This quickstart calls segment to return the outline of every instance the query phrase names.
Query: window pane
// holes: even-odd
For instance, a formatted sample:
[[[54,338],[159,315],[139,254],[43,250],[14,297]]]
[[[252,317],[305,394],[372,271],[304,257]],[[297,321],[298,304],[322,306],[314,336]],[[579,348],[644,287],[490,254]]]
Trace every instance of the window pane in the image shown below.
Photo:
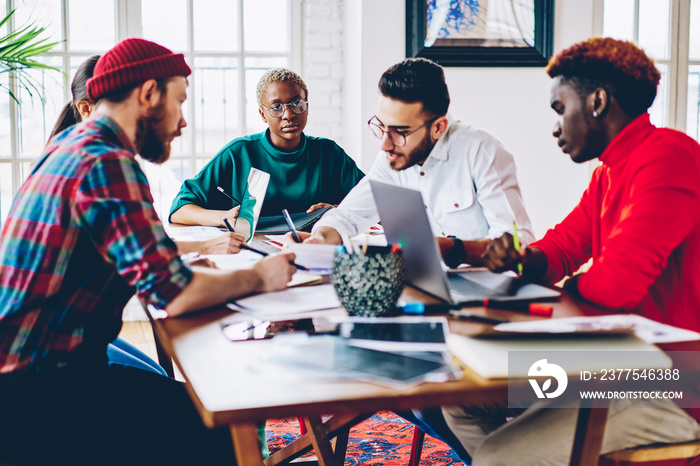
[[[634,0],[605,0],[604,5],[604,36],[613,37],[619,39],[634,40]]]
[[[10,105],[10,98],[4,91],[0,91],[0,96],[2,96],[0,100],[0,128],[5,129],[0,132],[0,158],[8,157],[9,159],[11,152],[11,138]],[[0,79],[0,84],[2,84],[4,80]]]
[[[69,0],[69,16],[70,46],[72,50],[105,51],[112,47],[115,43],[115,9],[114,0]]]
[[[193,135],[193,127],[188,126],[184,128],[183,127],[181,136],[175,138],[171,143],[171,156],[187,155],[191,155],[191,142]],[[187,91],[188,99],[182,106],[183,116],[189,126],[191,124],[190,117],[190,100],[192,97],[192,92],[189,86]]]
[[[689,67],[687,106],[687,134],[693,137],[697,140],[700,140],[700,65],[694,65]]]
[[[4,163],[0,162],[0,226],[3,225],[8,215],[11,204],[13,198],[12,193],[12,173],[11,162]]]
[[[244,0],[244,37],[245,49],[249,51],[275,51],[286,52],[288,48],[288,0]]]
[[[651,122],[657,126],[668,126],[668,103],[669,87],[668,83],[669,77],[667,64],[661,64],[657,63],[656,65],[661,74],[661,78],[656,98],[652,106],[649,110]]]
[[[14,17],[14,24],[15,28],[27,25],[33,22],[37,25],[45,28],[47,33],[42,37],[48,37],[51,42],[62,40],[61,12],[61,2],[54,0],[34,0],[15,3],[17,7]],[[63,42],[56,46],[55,51],[62,50],[65,46]]]
[[[168,168],[174,175],[178,180],[184,180],[193,177],[196,173],[191,170],[190,165],[189,159],[178,157],[172,156],[163,166]]]
[[[691,60],[700,60],[700,0],[691,0],[690,19],[690,30],[689,53]]]
[[[247,127],[245,132],[248,134],[260,132],[267,128],[267,124],[264,123],[259,115],[256,94],[256,88],[261,76],[268,70],[275,67],[284,67],[288,66],[287,59],[283,57],[271,57],[261,58],[249,57],[245,59],[246,75],[246,82],[245,86]]]
[[[19,155],[25,157],[36,158],[41,154],[61,109],[65,105],[63,76],[55,72],[47,71],[32,71],[27,74],[39,91],[38,92],[30,86],[31,96],[25,88],[20,91],[20,146]],[[60,57],[52,57],[42,61],[56,67],[60,62]]]
[[[185,0],[148,0],[142,2],[142,15],[143,37],[160,44],[172,50],[184,51],[187,47],[187,9]]]
[[[667,59],[669,56],[669,39],[670,9],[669,0],[640,0],[639,40],[639,44],[646,52],[650,56],[657,59]]]
[[[238,113],[240,106],[238,95],[239,84],[237,58],[202,57],[195,59],[195,108],[196,128],[195,133],[197,153],[213,154],[218,151],[229,141],[241,133],[238,117]]]
[[[239,47],[238,11],[237,2],[230,0],[197,0],[194,4],[194,46],[196,50],[209,51],[222,51],[229,52],[238,51]]]

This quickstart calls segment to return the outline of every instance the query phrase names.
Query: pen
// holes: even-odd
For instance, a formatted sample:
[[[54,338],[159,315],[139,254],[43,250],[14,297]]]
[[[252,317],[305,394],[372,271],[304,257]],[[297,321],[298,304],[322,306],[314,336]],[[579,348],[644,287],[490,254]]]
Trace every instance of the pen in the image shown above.
[[[413,302],[400,306],[396,308],[404,314],[420,315],[439,314],[447,313],[449,310],[458,309],[462,307],[456,304],[448,303],[427,304],[420,302]]]
[[[464,307],[486,307],[492,309],[504,310],[528,313],[539,316],[550,317],[553,312],[553,307],[542,303],[534,303],[525,301],[509,300],[486,299],[482,301],[478,300],[453,303],[445,303],[427,304],[420,302],[414,302],[408,303],[402,306],[397,306],[397,309],[404,314],[419,315],[444,314],[451,310],[458,310]]]
[[[286,222],[290,229],[293,239],[296,243],[300,243],[302,242],[296,232],[296,229],[294,224],[287,209],[283,209],[282,213]]]
[[[244,243],[243,243],[239,245],[239,248],[251,251],[252,252],[256,253],[264,257],[269,255],[268,253],[250,246]],[[299,270],[308,271],[308,270],[309,269],[302,265],[296,263],[290,260],[290,264],[294,266]]]
[[[507,310],[511,311],[528,313],[534,315],[549,317],[553,314],[553,307],[545,304],[523,301],[512,301],[488,299],[484,301],[484,306],[493,309]]]
[[[239,205],[241,204],[241,202],[237,200],[225,191],[221,186],[217,186],[217,190],[230,199],[235,203]]]
[[[449,316],[455,318],[462,320],[466,320],[481,323],[494,325],[509,322],[508,320],[498,319],[475,314],[469,311],[461,311],[453,310],[449,312]]]
[[[223,218],[223,221],[230,232],[235,232],[235,230],[232,226],[227,218]]]
[[[520,244],[518,234],[517,224],[514,220],[513,225],[513,240],[515,249],[519,252],[520,252]],[[523,267],[521,262],[520,261],[517,265],[517,270],[519,275],[522,275],[523,271]]]

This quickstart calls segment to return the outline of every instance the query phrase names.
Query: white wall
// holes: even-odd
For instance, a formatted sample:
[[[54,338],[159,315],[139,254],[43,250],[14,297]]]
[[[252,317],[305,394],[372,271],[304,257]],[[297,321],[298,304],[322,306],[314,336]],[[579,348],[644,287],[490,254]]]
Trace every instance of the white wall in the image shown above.
[[[498,138],[515,157],[523,196],[537,235],[541,236],[565,216],[578,201],[589,180],[589,165],[576,165],[559,150],[551,133],[555,115],[549,107],[550,80],[542,68],[448,68],[445,72],[451,98],[450,112],[457,118],[486,130]],[[374,114],[377,97],[377,83],[382,72],[389,66],[405,58],[405,0],[346,0],[344,16],[345,32],[344,135],[344,146],[350,154],[355,155],[363,169],[368,170],[377,152],[377,144],[366,128],[366,121]],[[594,0],[556,1],[555,12],[555,51],[592,35]]]

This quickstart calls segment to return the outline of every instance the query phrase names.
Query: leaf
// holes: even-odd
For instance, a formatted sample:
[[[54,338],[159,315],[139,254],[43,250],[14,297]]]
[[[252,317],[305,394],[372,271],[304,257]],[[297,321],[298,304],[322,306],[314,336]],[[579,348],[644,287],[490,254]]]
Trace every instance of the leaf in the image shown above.
[[[547,379],[543,384],[542,388],[542,392],[547,392],[547,391],[551,385],[552,379]]]
[[[45,37],[46,29],[34,23],[30,23],[6,34],[0,38],[0,74],[10,73],[10,84],[14,76],[16,88],[24,89],[32,99],[35,94],[41,96],[37,80],[26,71],[33,70],[55,71],[63,74],[61,70],[39,62],[34,59],[55,48],[61,42],[48,42],[49,38]],[[0,89],[6,91],[11,98],[19,104],[19,101],[11,86],[0,85]],[[8,22],[16,10],[11,10],[0,22],[0,28]]]

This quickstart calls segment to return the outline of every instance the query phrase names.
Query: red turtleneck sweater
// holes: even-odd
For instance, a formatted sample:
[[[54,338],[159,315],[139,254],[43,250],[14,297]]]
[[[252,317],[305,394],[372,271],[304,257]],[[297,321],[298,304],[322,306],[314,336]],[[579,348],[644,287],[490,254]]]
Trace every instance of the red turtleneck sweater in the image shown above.
[[[657,128],[650,123],[648,114],[643,114],[626,126],[613,140],[600,157],[601,164],[595,171],[589,186],[576,207],[562,222],[547,233],[543,239],[531,245],[545,252],[548,260],[547,280],[553,282],[571,274],[592,257],[592,265],[579,281],[579,291],[584,298],[608,308],[631,311],[655,320],[700,332],[700,145],[687,135],[671,129]]]

